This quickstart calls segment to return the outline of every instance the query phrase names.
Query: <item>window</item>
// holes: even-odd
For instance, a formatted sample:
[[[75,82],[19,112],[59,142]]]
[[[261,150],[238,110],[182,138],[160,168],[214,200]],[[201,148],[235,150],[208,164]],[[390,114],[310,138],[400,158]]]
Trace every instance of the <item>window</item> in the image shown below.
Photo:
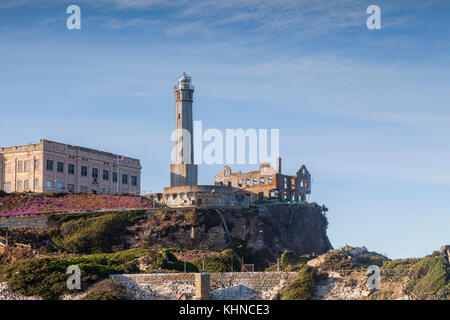
[[[98,168],[92,168],[92,178],[97,179],[98,179]]]
[[[34,160],[34,168],[35,170],[39,170],[40,165],[40,161],[37,159],[38,160]]]
[[[52,181],[48,180],[46,183],[46,187],[48,190],[52,190],[53,186],[52,185]]]
[[[268,179],[269,183],[271,183],[273,179],[271,175]]]
[[[27,160],[25,161],[24,162],[24,171],[26,172],[30,171],[30,162],[31,161]]]
[[[241,187],[242,187],[242,181],[240,178],[238,181],[238,186]]]
[[[68,164],[68,174],[73,175],[74,175],[75,171],[75,167],[74,164]]]
[[[29,189],[29,180],[25,180],[24,183],[24,191],[28,191]]]
[[[263,184],[265,183],[265,178],[261,177],[260,179],[260,183]]]
[[[117,172],[113,172],[113,182],[117,182],[118,180],[118,176]]]
[[[232,186],[232,182],[230,181],[228,181],[228,186],[231,187]]]
[[[137,176],[131,176],[131,183],[133,186],[137,186]]]
[[[11,183],[9,182],[5,182],[3,186],[4,191],[6,192],[10,192],[11,190]]]
[[[128,184],[128,175],[126,174],[122,174],[122,184],[126,184],[124,185]]]
[[[246,179],[246,186],[250,186],[250,179]]]
[[[81,166],[81,176],[82,176],[86,177],[88,174],[88,170],[87,166]]]
[[[17,170],[18,172],[22,172],[23,170],[23,163],[22,161],[18,161],[17,164]]]
[[[68,192],[73,193],[74,193],[74,185],[72,184],[68,184]]]
[[[64,171],[64,163],[62,162],[57,162],[57,172],[63,173]]]
[[[258,182],[257,178],[254,178],[253,180],[253,184],[256,185]]]
[[[17,189],[18,191],[22,191],[23,187],[23,185],[22,181],[17,181]]]
[[[34,182],[34,189],[39,189],[39,179],[35,179]]]
[[[46,165],[47,163],[46,168],[48,171],[53,171],[53,160],[47,160]]]
[[[107,170],[103,170],[103,180],[109,180],[109,171]]]
[[[57,185],[57,190],[60,192],[64,190],[64,184],[60,182],[58,182]]]

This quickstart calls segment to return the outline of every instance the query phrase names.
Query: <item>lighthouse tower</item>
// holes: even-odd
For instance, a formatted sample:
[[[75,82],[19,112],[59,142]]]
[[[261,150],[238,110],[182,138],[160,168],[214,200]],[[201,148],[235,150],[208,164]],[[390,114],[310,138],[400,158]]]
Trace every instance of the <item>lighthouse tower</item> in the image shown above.
[[[192,109],[194,86],[193,88],[191,77],[184,72],[174,89],[176,109],[175,116],[175,139],[174,154],[173,158],[174,162],[170,167],[171,175],[171,187],[186,185],[197,185],[197,167],[194,163],[193,134],[193,114]]]

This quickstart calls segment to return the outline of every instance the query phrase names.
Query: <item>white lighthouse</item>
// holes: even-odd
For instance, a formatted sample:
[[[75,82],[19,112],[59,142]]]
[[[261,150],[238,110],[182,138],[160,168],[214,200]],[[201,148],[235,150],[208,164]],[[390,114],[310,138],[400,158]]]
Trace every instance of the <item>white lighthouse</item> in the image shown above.
[[[174,163],[170,166],[171,174],[171,187],[186,185],[197,185],[197,176],[198,174],[197,167],[194,163],[193,134],[193,113],[192,109],[194,88],[190,76],[183,72],[183,74],[174,89],[176,109],[175,116],[175,129]]]

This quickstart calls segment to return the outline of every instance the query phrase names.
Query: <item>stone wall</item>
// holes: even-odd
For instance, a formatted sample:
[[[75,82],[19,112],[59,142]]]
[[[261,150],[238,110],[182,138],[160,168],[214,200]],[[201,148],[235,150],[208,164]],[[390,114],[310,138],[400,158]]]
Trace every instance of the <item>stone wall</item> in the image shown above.
[[[231,272],[227,273],[210,273],[210,284],[211,288],[210,299],[217,300],[268,300],[275,299],[279,290],[297,277],[297,273],[293,272]],[[183,295],[190,296],[194,296],[195,280],[195,273],[163,273],[154,274],[111,275],[110,278],[115,279],[122,283],[127,289],[127,294],[129,298],[139,300],[175,300],[180,299]]]
[[[6,218],[0,218],[0,229],[9,228],[35,227],[46,227],[47,225],[48,220],[46,216],[35,216],[33,217],[28,217]]]

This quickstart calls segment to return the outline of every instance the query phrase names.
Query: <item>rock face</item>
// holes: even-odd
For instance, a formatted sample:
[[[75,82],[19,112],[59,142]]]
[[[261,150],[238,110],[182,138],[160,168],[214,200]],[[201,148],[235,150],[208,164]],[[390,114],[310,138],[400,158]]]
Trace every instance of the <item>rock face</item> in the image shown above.
[[[172,217],[158,220],[150,219],[131,228],[131,236],[125,240],[130,247],[172,248],[195,249],[221,251],[227,248],[231,242],[242,241],[241,245],[256,252],[263,262],[261,268],[275,263],[285,250],[292,251],[299,255],[308,254],[320,254],[332,248],[326,233],[328,221],[322,212],[322,208],[316,204],[298,205],[281,204],[279,205],[270,205],[247,209],[197,210],[195,218],[182,221],[176,220]],[[255,263],[250,260],[245,263]]]
[[[440,252],[441,256],[445,257],[448,261],[450,264],[450,245],[446,245],[441,247]]]

